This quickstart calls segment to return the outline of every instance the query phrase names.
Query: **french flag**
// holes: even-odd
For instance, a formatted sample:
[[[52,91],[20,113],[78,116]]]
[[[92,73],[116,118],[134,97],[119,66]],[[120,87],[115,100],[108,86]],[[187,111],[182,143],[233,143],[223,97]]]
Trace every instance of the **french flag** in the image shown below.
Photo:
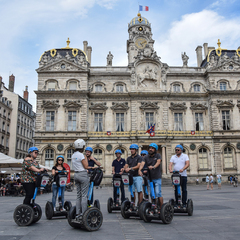
[[[149,11],[149,7],[147,6],[145,6],[139,5],[139,11]]]

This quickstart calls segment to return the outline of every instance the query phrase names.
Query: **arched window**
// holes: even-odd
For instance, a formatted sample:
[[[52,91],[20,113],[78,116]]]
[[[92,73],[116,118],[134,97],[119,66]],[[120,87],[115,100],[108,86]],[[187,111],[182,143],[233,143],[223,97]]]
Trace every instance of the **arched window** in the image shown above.
[[[55,91],[56,85],[56,83],[54,82],[48,82],[48,91]]]
[[[54,166],[54,150],[52,149],[46,149],[45,152],[45,165],[51,168]]]
[[[232,168],[233,166],[233,153],[232,148],[228,147],[227,146],[224,150],[224,164],[225,168]]]
[[[200,92],[200,85],[199,84],[195,84],[194,87],[194,92]]]
[[[227,84],[224,82],[220,82],[220,86],[219,84],[220,88],[220,90],[224,91],[227,90]]]
[[[103,153],[101,149],[95,149],[94,152],[94,154],[93,154],[96,159],[102,163]]]
[[[95,84],[95,92],[102,92],[102,85],[101,84],[97,84],[96,86]]]
[[[116,84],[116,92],[123,92],[123,85],[122,84],[118,84],[117,86]]]
[[[174,86],[173,84],[173,92],[180,92],[180,85],[179,84],[175,84]]]
[[[73,81],[74,82],[70,82],[69,85],[69,90],[77,90],[77,82]]]
[[[208,156],[207,149],[205,148],[200,148],[199,150],[199,154],[198,158],[199,162],[199,168],[202,169],[207,169],[208,167]]]
[[[71,170],[72,168],[72,163],[71,159],[74,152],[74,149],[68,149],[67,152],[67,163],[69,166]]]

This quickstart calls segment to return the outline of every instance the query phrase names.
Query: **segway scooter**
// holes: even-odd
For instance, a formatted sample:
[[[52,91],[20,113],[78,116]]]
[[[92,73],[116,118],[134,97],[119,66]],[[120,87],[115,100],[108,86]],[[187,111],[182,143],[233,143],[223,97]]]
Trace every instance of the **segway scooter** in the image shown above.
[[[169,202],[172,206],[174,209],[174,213],[186,213],[190,216],[194,215],[193,214],[193,203],[192,199],[188,199],[186,208],[183,208],[183,205],[181,199],[181,189],[180,185],[181,179],[181,174],[180,176],[179,171],[173,171],[173,173],[171,177],[173,185],[176,186],[177,186],[178,198],[176,202],[174,199],[170,199]]]
[[[150,193],[152,201],[152,203],[148,202],[144,202],[140,210],[141,211],[140,213],[142,217],[145,222],[150,222],[153,220],[160,220],[165,224],[170,224],[172,221],[174,213],[172,206],[168,203],[164,203],[160,209],[160,207],[156,201],[157,200],[155,196],[154,186],[152,181],[151,174],[151,170],[148,169],[149,185],[150,189]]]
[[[113,186],[116,187],[117,191],[117,196],[116,203],[113,202],[113,198],[110,197],[108,200],[107,205],[108,213],[110,213],[114,210],[121,210],[121,206],[119,198],[120,198],[120,188],[122,179],[120,174],[114,174],[113,179]],[[113,190],[114,192],[114,187]]]
[[[37,204],[35,202],[36,197],[38,190],[38,188],[42,187],[44,188],[47,184],[49,180],[49,176],[45,170],[37,175],[37,178],[35,190],[31,205],[23,204],[20,205],[15,208],[13,216],[14,220],[18,226],[27,226],[33,223],[37,222],[41,219],[42,213],[41,207]]]
[[[64,206],[65,211],[64,209],[63,211],[62,194],[63,188],[66,186],[67,182],[67,176],[65,173],[68,171],[58,171],[59,174],[58,174],[56,178],[56,182],[58,189],[58,198],[59,206],[56,207],[56,211],[54,211],[53,203],[49,201],[46,203],[45,210],[46,219],[51,220],[53,216],[54,217],[64,216],[67,217],[68,213],[72,206],[71,202],[69,201],[65,201]]]
[[[91,200],[92,195],[94,186],[99,186],[101,182],[103,176],[103,172],[102,171],[99,166],[99,168],[95,169],[91,172],[89,188],[88,193],[88,208],[83,214],[81,219],[76,219],[76,206],[73,206],[70,210],[68,216],[68,222],[70,226],[74,228],[85,229],[89,231],[94,231],[98,230],[101,226],[103,221],[103,217],[101,212],[100,209],[100,203],[98,199],[97,198],[94,202],[94,206],[91,206],[90,202]]]

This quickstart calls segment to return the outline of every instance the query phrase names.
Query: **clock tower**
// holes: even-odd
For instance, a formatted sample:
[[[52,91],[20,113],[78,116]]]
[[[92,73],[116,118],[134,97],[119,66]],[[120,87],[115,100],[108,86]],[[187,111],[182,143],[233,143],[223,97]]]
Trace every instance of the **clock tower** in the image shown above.
[[[149,49],[153,50],[153,47],[154,41],[152,38],[151,25],[147,19],[143,17],[142,17],[140,13],[138,13],[136,17],[132,19],[128,25],[129,40],[127,40],[127,44],[128,62],[129,65],[133,65],[139,52],[143,52],[145,49]],[[144,51],[147,52],[147,51],[148,50]]]

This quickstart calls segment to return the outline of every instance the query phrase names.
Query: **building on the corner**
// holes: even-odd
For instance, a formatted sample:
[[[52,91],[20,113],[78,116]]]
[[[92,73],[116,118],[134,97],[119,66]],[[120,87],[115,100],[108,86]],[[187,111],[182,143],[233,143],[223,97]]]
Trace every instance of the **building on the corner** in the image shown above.
[[[111,177],[111,163],[115,157],[114,153],[116,149],[122,149],[124,159],[130,154],[129,146],[133,143],[140,145],[140,151],[147,148],[151,142],[157,143],[162,157],[162,164],[163,178],[169,177],[168,166],[170,158],[175,152],[175,145],[182,144],[190,159],[190,166],[188,170],[189,179],[194,181],[196,177],[204,177],[207,173],[220,174],[226,179],[229,174],[238,174],[240,169],[240,97],[240,49],[234,50],[223,50],[219,41],[218,48],[208,47],[207,43],[196,48],[198,67],[188,67],[188,55],[182,54],[183,65],[178,67],[171,66],[162,62],[154,49],[151,25],[147,19],[139,14],[128,23],[129,38],[127,42],[128,65],[121,67],[112,66],[113,55],[109,52],[107,59],[107,67],[91,66],[91,55],[92,49],[85,40],[83,50],[69,47],[70,40],[67,41],[67,47],[52,49],[44,52],[39,60],[38,77],[38,88],[35,92],[37,96],[36,125],[36,132],[35,137],[36,145],[40,150],[39,159],[42,165],[53,166],[58,154],[64,155],[70,166],[73,149],[73,142],[78,138],[83,138],[94,150],[94,156],[100,160],[105,172],[105,181]],[[151,124],[155,124],[155,136],[151,137],[145,132]],[[204,49],[204,60],[202,58]]]
[[[22,97],[15,93],[14,92],[15,76],[11,75],[9,78],[9,85],[7,89],[3,82],[1,87],[3,98],[8,100],[11,104],[11,112],[7,118],[10,124],[7,128],[6,133],[10,135],[8,145],[10,146],[8,150],[8,155],[15,158],[20,159],[26,157],[28,148],[34,145],[34,141],[35,121],[36,115],[32,109],[32,105],[28,101],[28,87],[26,86],[24,93]]]

